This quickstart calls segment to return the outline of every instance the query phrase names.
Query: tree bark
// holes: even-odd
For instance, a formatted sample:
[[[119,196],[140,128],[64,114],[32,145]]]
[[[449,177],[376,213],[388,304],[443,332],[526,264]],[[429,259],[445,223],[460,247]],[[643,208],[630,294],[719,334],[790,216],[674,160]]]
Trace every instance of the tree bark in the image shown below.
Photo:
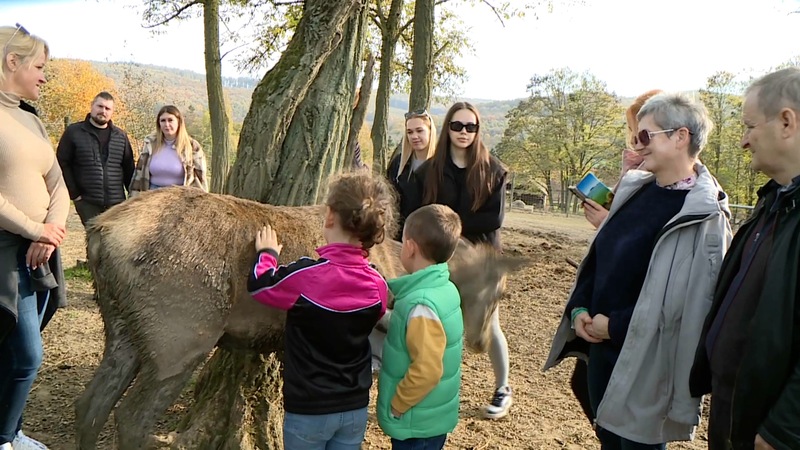
[[[359,72],[365,39],[367,9],[363,8],[345,26],[341,43],[326,61],[293,118],[280,155],[280,170],[273,180],[273,187],[269,192],[266,202],[275,205],[290,205],[295,206],[319,203],[322,199],[327,178],[341,167],[345,156]]]
[[[225,184],[229,170],[229,155],[231,151],[230,132],[230,123],[225,104],[222,81],[219,33],[219,0],[204,0],[204,31],[206,80],[211,128],[212,142],[211,180],[210,187],[211,192],[218,193],[224,192]]]
[[[263,355],[250,351],[228,349],[220,347],[202,369],[195,386],[195,403],[179,427],[179,433],[172,448],[189,450],[198,449],[231,450],[247,449],[269,450],[283,448],[282,423],[283,419],[281,362],[275,354]]]
[[[373,173],[380,174],[385,173],[388,156],[388,115],[392,76],[392,65],[399,36],[401,14],[402,12],[403,0],[392,0],[389,12],[386,17],[381,18],[381,31],[382,39],[380,56],[381,60],[376,98],[375,113],[371,135],[373,143]]]
[[[278,62],[265,76],[254,91],[250,108],[243,124],[237,151],[237,159],[228,179],[227,193],[256,201],[267,202],[280,167],[282,151],[292,120],[325,62],[342,40],[342,31],[346,22],[364,7],[365,0],[306,0],[303,15],[292,39]]]
[[[410,112],[430,108],[433,85],[432,70],[434,47],[435,0],[416,0],[413,33],[413,42],[411,88],[409,102]]]
[[[354,109],[348,136],[345,155],[346,155],[340,168],[344,168],[353,163],[354,153],[354,147],[358,139],[359,133],[364,123],[369,102],[371,95],[374,78],[374,73],[375,57],[371,52],[368,56],[359,90],[358,101]]]

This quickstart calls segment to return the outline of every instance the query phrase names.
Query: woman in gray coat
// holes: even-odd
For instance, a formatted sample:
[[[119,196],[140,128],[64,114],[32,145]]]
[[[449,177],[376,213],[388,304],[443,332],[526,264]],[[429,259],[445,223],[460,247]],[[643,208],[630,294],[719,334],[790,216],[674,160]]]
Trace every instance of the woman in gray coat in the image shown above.
[[[638,143],[635,149],[644,159],[642,170],[629,171],[620,182],[609,216],[600,227],[580,268],[545,368],[550,368],[566,356],[589,355],[588,376],[590,400],[596,416],[597,434],[604,450],[664,449],[667,441],[690,440],[699,421],[701,399],[690,397],[688,382],[689,373],[704,319],[708,311],[715,279],[731,236],[726,196],[706,167],[698,162],[697,157],[707,140],[712,124],[704,107],[682,95],[660,94],[647,101],[638,114]]]

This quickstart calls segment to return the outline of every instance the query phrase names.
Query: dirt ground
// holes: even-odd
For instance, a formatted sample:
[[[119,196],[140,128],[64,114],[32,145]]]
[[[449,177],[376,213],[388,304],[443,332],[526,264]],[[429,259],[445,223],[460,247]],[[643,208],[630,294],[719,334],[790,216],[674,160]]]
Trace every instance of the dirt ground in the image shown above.
[[[445,446],[450,449],[600,449],[596,439],[569,387],[569,378],[573,364],[571,360],[546,373],[541,370],[548,352],[551,338],[557,326],[575,271],[564,259],[568,257],[580,262],[593,231],[582,217],[566,217],[524,212],[511,212],[507,216],[503,232],[504,245],[509,253],[524,255],[532,259],[532,264],[509,279],[508,293],[501,307],[501,322],[509,343],[511,365],[510,382],[514,390],[514,404],[508,417],[495,421],[482,420],[480,416],[481,407],[490,400],[493,392],[493,378],[488,356],[464,353],[461,420]],[[91,282],[78,277],[69,281],[69,306],[58,313],[45,331],[45,361],[33,389],[25,415],[25,431],[56,450],[74,449],[74,403],[102,357],[103,339],[102,321],[93,300]],[[64,262],[67,269],[85,255],[82,225],[73,211],[69,219]],[[373,408],[363,449],[389,449],[390,444],[377,425]],[[172,429],[191,397],[186,391],[179,404],[171,408],[159,425],[159,432],[166,434]],[[701,427],[694,443],[670,445],[674,449],[698,449],[706,447],[705,429]],[[111,418],[101,438],[100,449],[115,449]]]

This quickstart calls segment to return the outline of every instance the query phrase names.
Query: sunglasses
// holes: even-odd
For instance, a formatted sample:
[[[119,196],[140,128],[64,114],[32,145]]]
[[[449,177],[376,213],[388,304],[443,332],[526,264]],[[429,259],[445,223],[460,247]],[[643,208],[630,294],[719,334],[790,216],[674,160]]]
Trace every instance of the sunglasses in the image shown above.
[[[425,108],[420,110],[417,110],[408,112],[404,114],[405,121],[415,117],[420,117],[425,116],[430,117],[430,115]]]
[[[20,32],[24,35],[29,36],[30,34],[27,29],[24,28],[21,24],[17,23],[15,24],[16,28],[14,32],[4,46],[3,51],[4,55],[6,53],[6,49],[18,32]]]
[[[473,123],[464,123],[457,121],[453,121],[449,123],[449,130],[456,132],[461,132],[464,128],[469,133],[476,133],[479,128],[479,124]]]
[[[640,143],[644,146],[649,145],[653,137],[658,134],[664,133],[668,133],[677,131],[681,128],[673,128],[669,129],[654,131],[650,131],[646,129],[641,130],[634,138],[634,143],[638,145]],[[690,135],[693,135],[693,133],[687,129]]]

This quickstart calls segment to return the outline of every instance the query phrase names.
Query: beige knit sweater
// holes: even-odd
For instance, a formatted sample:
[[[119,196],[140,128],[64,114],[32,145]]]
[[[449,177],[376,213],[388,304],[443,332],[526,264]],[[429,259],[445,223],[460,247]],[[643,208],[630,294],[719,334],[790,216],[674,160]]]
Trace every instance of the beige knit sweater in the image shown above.
[[[34,115],[19,109],[20,98],[16,95],[0,91],[0,229],[19,235],[34,241],[40,238],[44,230],[44,222],[65,226],[69,208],[69,197],[60,168],[42,122]]]

